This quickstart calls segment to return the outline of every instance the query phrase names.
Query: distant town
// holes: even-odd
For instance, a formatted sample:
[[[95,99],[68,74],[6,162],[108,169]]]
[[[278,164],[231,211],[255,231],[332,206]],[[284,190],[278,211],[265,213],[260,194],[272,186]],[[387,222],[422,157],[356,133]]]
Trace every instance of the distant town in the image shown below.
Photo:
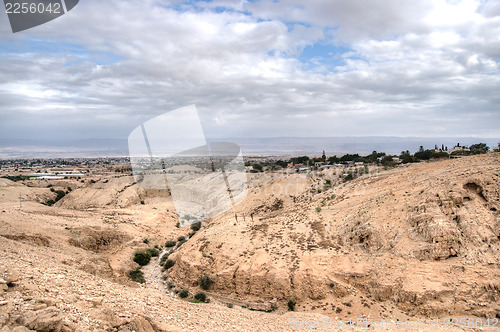
[[[314,170],[320,170],[332,168],[340,168],[361,167],[367,165],[376,165],[386,167],[394,167],[400,164],[405,164],[431,160],[436,160],[450,158],[458,158],[469,155],[500,152],[500,143],[492,149],[484,143],[478,143],[466,147],[457,142],[456,146],[450,147],[442,145],[436,145],[431,149],[425,149],[422,145],[418,152],[403,151],[398,155],[390,155],[383,152],[374,151],[369,155],[347,154],[340,156],[334,155],[328,156],[324,150],[322,156],[292,156],[288,157],[278,156],[248,156],[244,157],[246,172],[262,172],[286,169],[300,173],[304,173]],[[29,178],[43,180],[80,179],[90,174],[94,176],[112,173],[133,174],[129,157],[102,157],[100,158],[75,158],[23,159],[0,160],[0,172],[4,174],[9,173],[9,177],[18,180]]]

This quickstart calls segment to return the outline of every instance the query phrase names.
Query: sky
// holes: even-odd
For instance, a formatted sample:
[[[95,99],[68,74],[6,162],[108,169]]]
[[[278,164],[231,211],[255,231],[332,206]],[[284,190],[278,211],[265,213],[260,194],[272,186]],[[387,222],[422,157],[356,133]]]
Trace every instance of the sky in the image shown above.
[[[81,0],[77,7],[65,15],[43,25],[13,34],[3,7],[0,13],[0,138],[65,139],[98,138],[126,138],[134,129],[150,119],[181,107],[196,104],[206,134],[210,137],[328,137],[346,136],[500,137],[500,0],[351,0],[347,1],[249,0],[176,1],[148,0]]]

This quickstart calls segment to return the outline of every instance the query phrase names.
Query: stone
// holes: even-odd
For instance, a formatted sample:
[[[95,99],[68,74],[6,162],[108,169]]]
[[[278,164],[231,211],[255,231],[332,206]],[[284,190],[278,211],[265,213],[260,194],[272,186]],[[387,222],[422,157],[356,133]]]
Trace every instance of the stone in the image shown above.
[[[102,305],[103,303],[104,298],[102,297],[96,297],[92,298],[86,299],[94,305],[94,307],[97,307]]]
[[[6,274],[4,279],[8,285],[13,284],[19,281],[20,277],[18,272],[14,270],[8,270]]]
[[[18,327],[14,327],[12,330],[12,332],[29,332],[30,330],[25,327],[21,326],[16,326]]]
[[[63,323],[63,317],[58,309],[54,307],[48,307],[48,308],[40,310],[33,312],[28,312],[18,318],[16,322],[29,328],[33,330],[40,331],[57,331],[62,329]]]

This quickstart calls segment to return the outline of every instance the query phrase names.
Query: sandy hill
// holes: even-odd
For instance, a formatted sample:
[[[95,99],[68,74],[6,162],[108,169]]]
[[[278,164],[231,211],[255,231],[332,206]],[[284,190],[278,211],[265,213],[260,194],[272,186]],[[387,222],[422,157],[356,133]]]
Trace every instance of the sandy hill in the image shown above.
[[[147,191],[135,185],[132,177],[110,177],[75,185],[65,183],[59,187],[73,186],[73,190],[52,207],[41,205],[55,195],[45,186],[0,179],[0,330],[79,331],[278,331],[293,330],[289,319],[310,320],[358,318],[405,319],[440,315],[492,318],[500,316],[500,214],[500,153],[418,164],[366,174],[347,183],[332,170],[313,174],[249,174],[250,194],[236,209],[237,221],[233,210],[210,220],[195,234],[187,227],[176,227],[177,219],[172,202],[163,191]],[[169,255],[174,266],[163,272],[156,258],[143,269],[147,283],[139,284],[128,280],[128,272],[138,266],[131,260],[135,252],[191,235],[189,239]],[[212,301],[204,304],[191,303],[176,296],[175,291],[188,288],[191,295],[200,291],[199,276],[208,276],[214,281],[206,292]],[[289,299],[297,302],[296,312],[286,312]],[[270,307],[276,310],[270,313],[247,310]],[[24,200],[19,209],[19,194]]]
[[[409,315],[451,314],[495,317],[500,315],[500,154],[491,154],[452,160],[412,165],[361,177],[315,194],[308,191],[295,195],[277,189],[276,182],[281,180],[281,188],[292,181],[290,177],[270,179],[267,186],[275,185],[274,194],[267,195],[255,185],[249,197],[238,209],[238,221],[229,215],[217,218],[172,256],[177,262],[169,274],[174,283],[195,286],[200,275],[209,275],[214,281],[212,287],[215,292],[233,297],[267,301],[275,299],[282,304],[293,298],[304,310],[314,310],[332,314],[351,312],[364,313],[371,307],[375,313],[387,317],[393,315],[386,306],[380,304],[387,300]],[[310,187],[318,184],[318,177],[309,176]],[[329,177],[319,177],[321,183]]]

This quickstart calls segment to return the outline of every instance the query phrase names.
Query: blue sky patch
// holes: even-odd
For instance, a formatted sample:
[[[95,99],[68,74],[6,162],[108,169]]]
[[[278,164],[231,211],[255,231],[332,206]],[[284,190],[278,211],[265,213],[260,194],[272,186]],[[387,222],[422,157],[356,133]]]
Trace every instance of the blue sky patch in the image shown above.
[[[75,65],[84,62],[89,61],[99,65],[105,65],[117,62],[125,58],[114,54],[110,52],[98,51],[93,50],[91,51],[77,44],[60,42],[60,41],[36,39],[25,39],[23,40],[16,40],[16,42],[6,42],[0,45],[0,54],[4,55],[13,54],[17,56],[22,56],[22,54],[39,54],[68,57],[72,59],[67,65]]]

